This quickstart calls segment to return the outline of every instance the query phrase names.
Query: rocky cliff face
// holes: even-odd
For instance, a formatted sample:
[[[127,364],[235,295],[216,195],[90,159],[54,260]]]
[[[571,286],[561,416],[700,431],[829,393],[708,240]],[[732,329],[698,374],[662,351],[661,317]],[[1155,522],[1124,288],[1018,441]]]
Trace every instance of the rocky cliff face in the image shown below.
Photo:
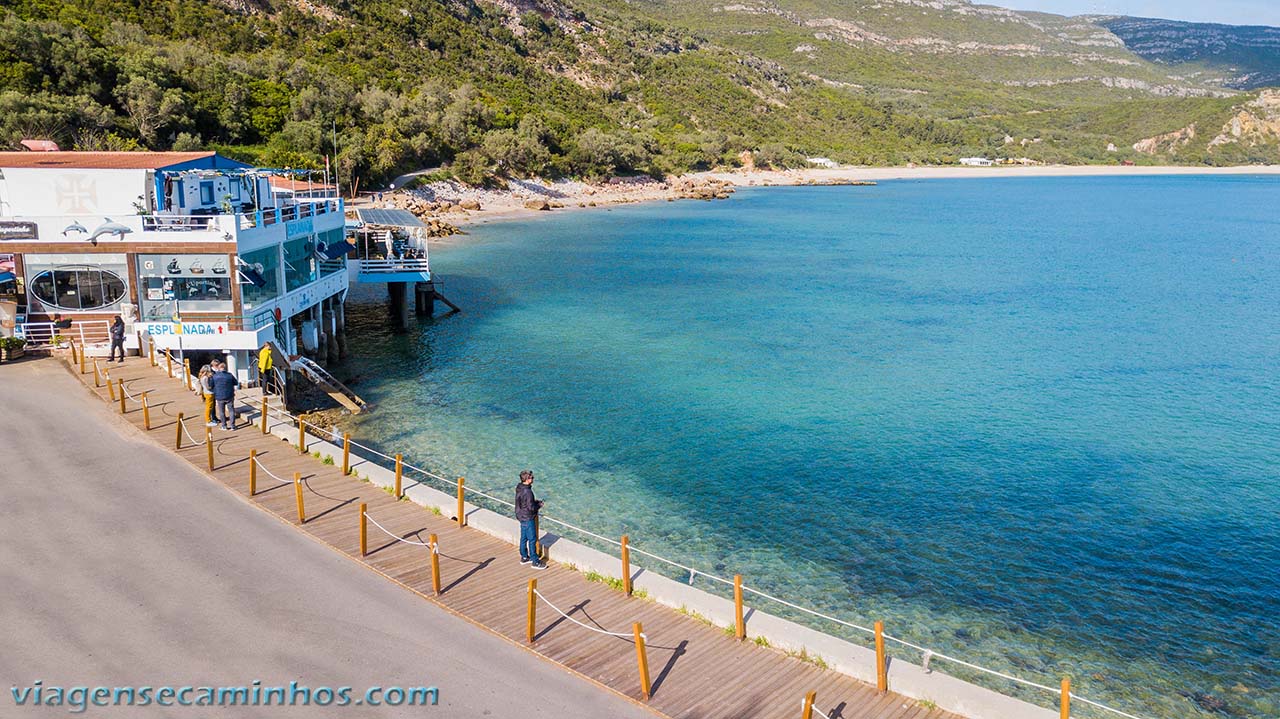
[[[1125,17],[1096,18],[1097,25],[1105,28],[1122,40],[1127,48],[1139,56],[1194,76],[1203,81],[1237,89],[1250,89],[1280,85],[1280,28],[1257,26],[1235,26]]]

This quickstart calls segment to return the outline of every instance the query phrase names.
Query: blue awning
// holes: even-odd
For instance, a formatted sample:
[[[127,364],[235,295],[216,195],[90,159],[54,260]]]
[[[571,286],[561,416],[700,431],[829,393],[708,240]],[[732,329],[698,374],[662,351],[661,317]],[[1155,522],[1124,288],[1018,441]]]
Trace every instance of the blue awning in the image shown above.
[[[0,272],[0,283],[8,282],[16,280],[16,275],[11,272]]]

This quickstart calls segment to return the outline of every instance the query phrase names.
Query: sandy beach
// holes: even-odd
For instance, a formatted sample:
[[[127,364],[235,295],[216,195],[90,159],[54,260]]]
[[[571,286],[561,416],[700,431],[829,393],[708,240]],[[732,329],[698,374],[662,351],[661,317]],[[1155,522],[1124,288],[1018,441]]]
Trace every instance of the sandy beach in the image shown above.
[[[425,216],[456,226],[547,216],[569,209],[595,208],[642,202],[700,199],[722,187],[783,186],[843,184],[897,180],[1170,175],[1280,175],[1280,165],[1215,168],[1184,166],[1055,166],[973,167],[853,167],[786,170],[758,170],[706,171],[658,181],[648,177],[617,178],[601,184],[570,180],[512,180],[506,189],[473,188],[456,182],[435,182],[413,190],[383,193],[380,204],[373,195],[362,198],[353,205],[417,208]],[[448,241],[448,236],[432,240]]]

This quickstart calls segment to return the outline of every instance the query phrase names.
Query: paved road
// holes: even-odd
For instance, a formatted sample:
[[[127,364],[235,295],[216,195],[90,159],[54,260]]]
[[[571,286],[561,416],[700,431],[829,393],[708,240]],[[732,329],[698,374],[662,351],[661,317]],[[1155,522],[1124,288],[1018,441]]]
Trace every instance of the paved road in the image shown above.
[[[438,707],[151,709],[89,708],[85,715],[204,717],[288,716],[387,717],[653,718],[651,713],[454,616],[347,559],[248,504],[143,437],[112,414],[55,361],[41,360],[0,364],[0,632],[0,717],[67,716],[67,709],[17,709],[9,690],[42,680],[46,686],[181,685],[287,685],[292,679],[308,686],[352,686],[354,701],[369,686],[438,686]]]

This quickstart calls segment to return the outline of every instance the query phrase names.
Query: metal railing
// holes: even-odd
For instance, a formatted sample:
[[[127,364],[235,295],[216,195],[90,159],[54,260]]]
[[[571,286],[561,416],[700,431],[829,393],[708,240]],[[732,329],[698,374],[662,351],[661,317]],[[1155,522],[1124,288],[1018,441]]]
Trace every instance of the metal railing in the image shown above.
[[[342,200],[320,200],[318,201],[301,201],[296,204],[283,207],[261,209],[250,215],[243,215],[252,227],[264,227],[295,220],[338,212],[342,211]]]
[[[108,343],[110,339],[110,322],[106,320],[71,321],[71,327],[58,327],[52,322],[24,323],[15,327],[15,335],[27,341],[28,347],[41,348],[54,345],[54,337],[60,337],[66,340],[73,340],[82,346],[87,344]]]
[[[397,273],[412,272],[429,273],[429,261],[425,258],[418,259],[371,259],[351,260],[356,264],[358,272],[364,274]]]
[[[154,231],[161,232],[178,232],[220,230],[221,225],[217,215],[147,215],[142,217],[142,230],[148,232]]]

